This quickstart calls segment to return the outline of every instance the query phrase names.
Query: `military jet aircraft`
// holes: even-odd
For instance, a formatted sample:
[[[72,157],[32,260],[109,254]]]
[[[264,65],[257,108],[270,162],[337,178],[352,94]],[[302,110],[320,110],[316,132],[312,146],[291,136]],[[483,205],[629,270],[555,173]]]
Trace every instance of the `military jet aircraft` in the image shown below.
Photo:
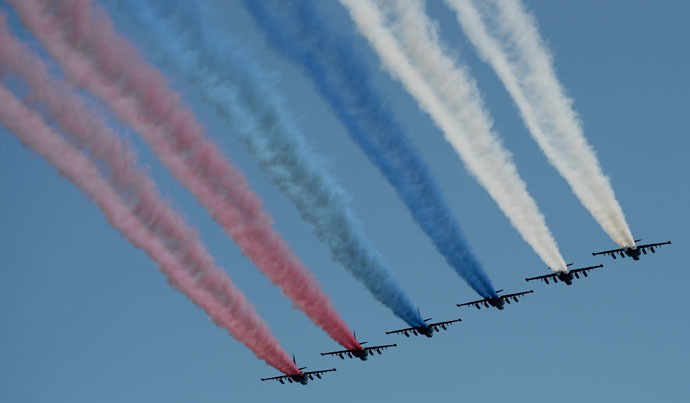
[[[387,331],[386,334],[403,334],[409,338],[411,333],[416,336],[421,335],[431,338],[433,335],[434,331],[439,332],[443,329],[443,330],[447,330],[447,327],[455,323],[463,321],[459,318],[454,320],[434,323],[427,323],[433,318],[428,318],[424,319],[425,325],[423,326],[413,327],[391,331]]]
[[[326,370],[303,372],[302,371],[308,367],[300,367],[299,370],[299,374],[291,375],[285,375],[273,377],[265,378],[261,378],[261,381],[275,380],[282,384],[286,381],[289,383],[299,383],[303,385],[307,385],[310,380],[314,380],[314,376],[315,377],[322,380],[321,374],[329,372],[334,372],[337,370],[335,368]],[[295,356],[293,354],[293,361],[296,364]]]
[[[580,268],[566,271],[559,271],[546,275],[538,276],[524,279],[527,281],[540,280],[545,282],[548,286],[550,278],[556,284],[559,280],[567,285],[572,285],[572,281],[576,278],[579,279],[581,273],[584,277],[588,277],[588,271],[603,267],[603,265],[593,266]],[[572,263],[567,265],[568,266],[572,266]]]
[[[335,351],[332,352],[320,353],[323,356],[329,356],[327,355],[337,356],[343,359],[347,356],[347,357],[352,358],[358,358],[363,361],[366,361],[370,355],[377,353],[381,355],[383,350],[390,348],[397,347],[397,344],[391,344],[387,345],[383,345],[364,347],[358,349],[354,349]],[[360,346],[365,344],[368,342],[359,342]],[[355,338],[356,340],[356,333]]]
[[[461,304],[455,304],[459,307],[468,306],[474,305],[477,309],[481,309],[482,304],[487,308],[491,306],[503,311],[506,301],[509,305],[511,302],[511,298],[514,302],[518,303],[518,298],[527,294],[533,293],[533,290],[529,290],[527,291],[510,294],[503,295],[499,295],[493,298],[487,298],[479,300],[469,302]],[[497,290],[497,294],[502,292],[505,290]]]
[[[626,255],[633,258],[633,260],[640,260],[641,254],[647,254],[647,250],[651,251],[652,253],[656,253],[656,249],[663,245],[671,244],[671,240],[666,242],[638,245],[634,248],[628,247],[611,250],[604,251],[592,253],[593,256],[600,255],[609,255],[615,259],[617,258],[616,254],[619,254],[621,258],[625,258]],[[634,241],[636,243],[642,241],[639,239]]]

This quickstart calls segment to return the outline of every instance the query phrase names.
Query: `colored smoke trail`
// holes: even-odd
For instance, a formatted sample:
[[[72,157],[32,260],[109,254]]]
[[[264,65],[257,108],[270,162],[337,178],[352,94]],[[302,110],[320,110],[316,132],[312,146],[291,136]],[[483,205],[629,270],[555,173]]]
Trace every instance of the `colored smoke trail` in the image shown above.
[[[376,1],[341,0],[350,13],[358,28],[376,51],[391,76],[397,78],[432,118],[464,162],[467,169],[489,193],[525,240],[548,266],[555,270],[566,270],[566,264],[559,251],[556,242],[534,200],[528,192],[525,182],[520,177],[509,153],[502,145],[492,126],[492,119],[484,108],[478,89],[466,70],[449,57],[436,32],[435,26],[427,17],[422,3],[416,0]]]
[[[556,75],[553,64],[553,58],[540,35],[534,17],[527,12],[519,0],[492,1],[490,9],[480,12],[470,0],[446,0],[450,7],[456,10],[460,24],[484,60],[492,66],[516,104],[527,127],[549,160],[566,180],[578,198],[610,237],[621,247],[634,246],[634,240],[620,205],[617,200],[608,178],[604,175],[594,151],[584,136],[582,126],[572,106],[572,100],[568,98]],[[486,22],[495,25],[490,33]],[[491,16],[485,15],[491,10]]]
[[[159,72],[144,62],[136,50],[123,38],[117,35],[111,22],[103,9],[89,0],[65,0],[56,4],[50,1],[36,0],[10,0],[22,21],[34,34],[58,63],[68,79],[78,86],[87,89],[103,100],[121,121],[132,127],[152,148],[177,179],[187,187],[257,267],[270,278],[295,305],[336,341],[348,349],[360,347],[352,333],[336,311],[316,280],[272,227],[272,221],[263,208],[258,196],[251,191],[245,177],[227,160],[207,137],[191,112],[181,105],[178,94],[168,89],[165,79]]]
[[[216,25],[203,5],[180,1],[165,1],[143,3],[138,1],[115,2],[123,8],[128,19],[133,19],[139,28],[136,35],[138,41],[146,43],[147,54],[157,60],[159,66],[173,71],[183,77],[199,91],[206,102],[214,106],[217,113],[240,138],[264,172],[295,206],[318,238],[328,246],[334,259],[351,272],[378,300],[411,326],[421,326],[424,322],[381,255],[372,246],[350,206],[349,197],[327,170],[319,158],[310,148],[268,74],[261,70],[237,41],[230,37]]]
[[[299,371],[251,305],[222,270],[216,267],[210,257],[200,260],[196,257],[206,254],[201,244],[185,246],[185,250],[171,249],[151,230],[161,221],[168,219],[171,225],[189,240],[193,237],[191,230],[183,226],[181,218],[159,199],[141,199],[138,203],[137,214],[121,199],[117,192],[101,175],[96,166],[58,134],[50,130],[39,116],[20,103],[4,85],[0,85],[0,122],[24,143],[42,156],[95,202],[107,218],[108,222],[136,247],[144,250],[173,285],[204,310],[218,326],[225,328],[233,337],[247,346],[259,358],[286,374],[297,374]]]
[[[390,182],[414,218],[449,264],[475,291],[484,297],[495,296],[495,290],[463,235],[457,222],[452,215],[428,169],[406,137],[402,128],[370,82],[370,74],[351,45],[349,38],[338,37],[331,27],[326,27],[311,2],[305,1],[290,2],[279,0],[257,1],[245,0],[244,3],[266,35],[271,44],[284,55],[305,70],[321,95],[330,105],[353,139]]]

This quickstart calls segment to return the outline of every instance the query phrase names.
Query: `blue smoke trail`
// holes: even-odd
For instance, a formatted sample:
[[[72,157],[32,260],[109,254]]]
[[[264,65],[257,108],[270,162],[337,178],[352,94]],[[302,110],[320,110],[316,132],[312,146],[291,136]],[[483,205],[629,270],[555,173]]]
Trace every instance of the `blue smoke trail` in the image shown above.
[[[370,160],[378,167],[395,189],[417,222],[431,239],[451,267],[482,297],[497,296],[493,286],[470,248],[459,227],[449,210],[428,170],[406,137],[401,127],[370,83],[370,74],[352,47],[350,39],[336,35],[331,28],[324,26],[322,18],[311,1],[264,0],[260,1],[243,0],[246,7],[251,13],[271,44],[286,57],[306,71],[323,97],[328,101],[338,117],[348,130],[349,135],[362,149]]]
[[[269,75],[262,71],[236,40],[229,37],[213,20],[205,7],[185,0],[160,0],[143,2],[135,0],[116,3],[138,24],[137,38],[161,67],[182,77],[199,90],[204,100],[214,107],[216,112],[240,138],[264,172],[297,208],[302,217],[318,238],[328,246],[334,259],[350,271],[378,300],[411,326],[422,326],[424,322],[381,255],[371,245],[349,204],[349,196],[338,184],[306,142]]]

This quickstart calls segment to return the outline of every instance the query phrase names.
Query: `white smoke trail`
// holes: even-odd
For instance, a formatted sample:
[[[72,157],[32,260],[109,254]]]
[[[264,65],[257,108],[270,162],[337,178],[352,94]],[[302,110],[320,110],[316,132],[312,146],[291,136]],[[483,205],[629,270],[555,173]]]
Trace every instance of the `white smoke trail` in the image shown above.
[[[566,270],[566,265],[538,207],[526,189],[526,185],[520,177],[509,153],[504,149],[492,127],[491,118],[485,110],[475,83],[464,69],[460,67],[446,54],[433,25],[428,19],[420,2],[415,0],[377,1],[378,6],[367,0],[341,0],[342,4],[347,8],[358,28],[378,54],[389,73],[400,81],[417,100],[421,108],[429,113],[464,162],[468,170],[490,194],[525,240],[549,267],[555,270]]]
[[[611,238],[621,247],[634,246],[634,239],[608,179],[604,174],[592,148],[584,136],[580,122],[572,106],[572,100],[567,97],[557,78],[553,65],[552,57],[539,34],[535,20],[524,8],[519,0],[491,0],[491,18],[485,11],[483,16],[471,0],[445,0],[456,12],[461,26],[484,60],[491,65],[518,107],[526,126],[549,160],[566,180],[577,197]],[[491,33],[484,20],[493,24]]]

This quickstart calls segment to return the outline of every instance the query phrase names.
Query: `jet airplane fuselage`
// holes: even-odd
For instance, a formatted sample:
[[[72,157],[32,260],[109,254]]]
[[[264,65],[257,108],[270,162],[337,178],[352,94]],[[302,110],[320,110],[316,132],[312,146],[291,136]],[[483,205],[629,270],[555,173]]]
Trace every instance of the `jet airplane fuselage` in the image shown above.
[[[503,310],[505,305],[505,299],[499,296],[500,297],[490,298],[487,301],[489,305],[494,307],[498,309],[499,310]]]
[[[363,361],[364,361],[368,360],[369,354],[370,353],[366,350],[362,349],[358,349],[356,350],[352,350],[351,352],[354,357],[358,358]]]
[[[574,278],[573,272],[569,272],[559,271],[557,274],[558,281],[559,280],[567,285],[572,285],[572,282]]]

